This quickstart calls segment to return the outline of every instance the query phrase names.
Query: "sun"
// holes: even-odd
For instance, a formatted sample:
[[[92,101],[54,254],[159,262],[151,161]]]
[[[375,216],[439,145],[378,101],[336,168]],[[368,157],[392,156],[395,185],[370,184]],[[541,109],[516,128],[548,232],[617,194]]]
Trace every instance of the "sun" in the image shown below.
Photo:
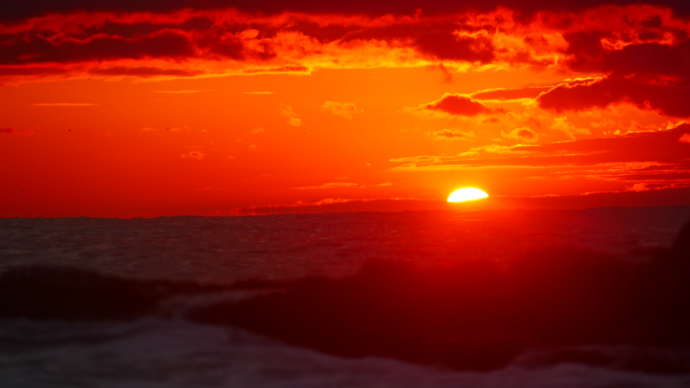
[[[457,203],[484,199],[490,196],[484,191],[478,188],[472,187],[464,187],[456,190],[449,194],[447,198],[447,202],[452,203]]]

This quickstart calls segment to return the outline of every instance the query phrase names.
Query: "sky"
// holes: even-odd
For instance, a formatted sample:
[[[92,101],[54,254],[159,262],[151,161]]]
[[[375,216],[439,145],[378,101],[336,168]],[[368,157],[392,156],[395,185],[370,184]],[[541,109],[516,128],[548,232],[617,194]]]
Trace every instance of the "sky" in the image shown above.
[[[620,195],[618,205],[644,194],[666,193],[655,204],[690,203],[690,115],[690,3],[678,0],[648,2],[551,0],[527,1],[506,0],[351,2],[238,0],[64,1],[28,0],[0,5],[0,217],[104,216],[113,217],[250,214],[253,209],[316,208],[349,203],[382,203],[400,201],[443,201],[451,190],[468,185],[483,188],[494,198],[595,198],[586,203],[596,207],[601,196]]]

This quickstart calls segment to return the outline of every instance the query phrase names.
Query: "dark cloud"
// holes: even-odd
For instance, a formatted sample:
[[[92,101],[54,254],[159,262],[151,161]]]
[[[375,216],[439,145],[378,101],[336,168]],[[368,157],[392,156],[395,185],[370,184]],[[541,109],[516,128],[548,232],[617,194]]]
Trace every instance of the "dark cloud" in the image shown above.
[[[103,75],[122,76],[146,77],[165,76],[193,76],[202,74],[201,72],[192,70],[178,69],[169,69],[153,67],[111,67],[107,68],[98,68],[88,71],[93,74]]]
[[[494,58],[494,49],[490,39],[483,37],[458,36],[454,33],[459,27],[456,18],[451,19],[399,22],[382,26],[360,29],[347,34],[341,39],[345,42],[356,40],[381,40],[390,42],[399,41],[407,41],[421,53],[437,59],[489,62]]]
[[[683,39],[673,44],[651,43],[644,43],[630,44],[618,50],[610,50],[603,47],[602,40],[607,37],[607,33],[596,31],[565,34],[565,38],[569,45],[567,52],[570,56],[569,65],[573,70],[589,72],[606,72],[621,75],[639,74],[650,75],[663,75],[677,77],[690,78],[690,40]]]
[[[13,65],[28,63],[64,62],[79,62],[97,60],[160,58],[177,59],[194,56],[195,50],[189,38],[184,33],[168,31],[130,39],[125,38],[99,35],[93,38],[85,40],[67,39],[60,41],[56,41],[34,35],[29,41],[18,38],[9,42],[5,40],[3,49],[0,53],[0,64]]]
[[[30,136],[34,134],[34,132],[29,130],[19,130],[12,128],[0,128],[0,135],[21,136]]]
[[[442,129],[431,132],[433,136],[438,139],[449,140],[462,140],[460,141],[468,140],[472,140],[476,138],[476,134],[474,132],[455,129]]]
[[[536,87],[529,87],[531,88],[511,89],[499,89],[480,91],[472,94],[472,99],[485,100],[489,100],[493,99],[500,100],[506,100],[528,98],[535,98],[542,92],[549,89],[548,88]]]
[[[508,132],[501,132],[502,137],[509,139],[516,140],[521,143],[524,144],[536,143],[539,139],[539,134],[530,128],[526,127],[521,127]]]
[[[595,26],[581,20],[577,10],[603,4],[592,0],[577,2],[565,0],[522,2],[511,0],[489,2],[474,0],[453,3],[432,1],[421,4],[406,0],[393,4],[360,1],[341,3],[308,2],[304,0],[286,2],[237,0],[183,0],[136,2],[132,0],[88,2],[84,0],[49,1],[27,0],[31,10],[23,2],[14,10],[6,10],[5,16],[52,12],[103,11],[103,15],[75,14],[68,17],[55,14],[42,21],[26,21],[0,30],[0,74],[11,76],[53,74],[65,71],[88,73],[94,61],[107,68],[107,61],[159,59],[173,63],[189,59],[207,61],[243,61],[240,71],[269,66],[303,66],[302,59],[316,55],[325,62],[340,63],[339,50],[355,53],[363,46],[406,48],[415,52],[411,55],[402,55],[400,61],[425,59],[443,61],[510,64],[526,64],[539,67],[555,65],[555,56],[566,53],[567,59],[558,63],[558,67],[579,72],[592,72],[653,78],[659,75],[687,79],[689,43],[662,44],[672,34],[674,43],[688,40],[669,20],[658,8],[616,8],[616,23],[636,30],[634,36],[623,36],[613,28]],[[466,10],[485,11],[493,10],[497,4],[528,13],[537,10],[560,10],[568,12],[541,16],[538,23],[528,24],[532,19],[504,12],[481,16],[459,13]],[[478,99],[534,98],[541,90],[536,87],[516,90],[484,91],[472,96]],[[541,29],[544,25],[562,32],[568,45],[565,49],[544,38]],[[515,45],[507,43],[495,35],[499,31],[523,42]],[[615,50],[601,42],[612,38],[623,39]],[[259,17],[282,11],[301,11],[305,13],[265,17]],[[231,7],[247,13],[212,12]],[[363,17],[381,13],[394,15],[378,18]],[[611,4],[629,3],[622,0],[611,0]],[[160,66],[141,63],[142,68]],[[66,69],[65,63],[81,68]],[[49,69],[49,65],[56,65],[57,71]],[[135,13],[149,10],[155,13]],[[329,15],[313,16],[320,12]],[[185,9],[175,14],[168,12]]]
[[[452,115],[473,116],[484,113],[489,113],[492,111],[483,105],[465,96],[450,94],[446,94],[440,99],[431,103],[424,105],[425,110],[440,111]]]
[[[565,166],[581,169],[587,166],[602,166],[609,173],[614,170],[604,167],[608,164],[621,163],[641,163],[637,166],[626,168],[625,174],[631,174],[638,171],[645,171],[652,174],[654,170],[640,170],[654,166],[659,168],[656,175],[672,173],[685,174],[690,152],[690,144],[678,141],[682,137],[690,135],[690,125],[684,124],[673,129],[657,132],[635,133],[623,136],[580,140],[558,143],[525,145],[494,150],[490,147],[486,149],[480,148],[470,152],[454,156],[445,156],[425,155],[406,158],[399,158],[391,161],[401,164],[401,168],[410,169],[438,168],[494,166],[531,166],[543,168]]]
[[[118,36],[128,38],[155,33],[161,30],[168,30],[173,29],[187,31],[196,31],[207,30],[215,24],[214,20],[208,17],[196,16],[191,16],[177,23],[165,22],[156,22],[156,18],[152,17],[150,21],[124,22],[106,20],[101,24],[84,27],[82,33],[83,37],[87,37],[97,33]]]
[[[569,57],[567,64],[574,71],[604,73],[605,77],[599,81],[573,82],[559,86],[541,95],[539,101],[541,107],[556,110],[583,110],[597,107],[602,108],[614,103],[627,102],[644,109],[652,109],[669,116],[682,117],[690,117],[690,106],[686,102],[690,97],[690,41],[686,33],[668,28],[663,31],[675,39],[664,42],[639,42],[643,37],[658,39],[649,33],[645,35],[637,31],[637,37],[624,34],[616,36],[616,31],[585,31],[563,34],[568,46],[566,53]],[[659,27],[663,23],[659,17],[651,17],[640,24],[652,27]],[[622,47],[612,47],[605,44],[606,39],[623,43]]]
[[[0,76],[45,76],[50,75],[61,74],[67,71],[63,68],[53,66],[49,67],[21,66],[0,66]]]
[[[535,132],[529,129],[521,129],[517,131],[517,135],[522,138],[529,139],[534,139],[536,136]]]
[[[654,43],[630,45],[621,50],[613,51],[604,56],[603,69],[606,71],[610,71],[620,74],[639,74],[662,75],[690,78],[690,40],[686,40],[678,44],[672,45]]]
[[[167,12],[185,9],[208,10],[233,8],[247,12],[272,14],[289,11],[315,13],[376,14],[413,14],[419,10],[427,14],[440,14],[465,11],[489,11],[499,7],[506,7],[528,14],[543,10],[560,11],[575,11],[608,4],[615,5],[640,4],[640,0],[534,0],[530,1],[512,0],[468,0],[452,2],[441,0],[420,1],[416,0],[402,0],[391,3],[363,0],[354,0],[343,2],[332,2],[305,0],[284,0],[280,1],[270,0],[150,0],[146,1],[134,0],[26,0],[19,2],[3,2],[0,6],[0,21],[14,21],[50,13],[61,13],[78,11],[147,12]],[[690,5],[684,0],[655,0],[654,5],[671,7],[677,14],[686,15],[690,12]]]
[[[656,132],[635,133],[624,136],[579,140],[570,142],[556,143],[541,145],[517,147],[516,152],[525,151],[535,156],[542,155],[557,155],[552,157],[565,163],[582,164],[589,164],[619,162],[680,162],[686,160],[690,155],[690,144],[683,144],[677,140],[690,133],[690,125],[684,124],[673,129]],[[546,165],[553,164],[553,159]]]
[[[670,116],[683,117],[690,117],[690,106],[687,102],[690,98],[690,86],[687,82],[679,83],[651,83],[633,79],[617,77],[609,77],[598,81],[568,83],[554,88],[539,96],[539,103],[542,108],[559,111],[568,110],[584,110],[594,108],[603,108],[613,103],[628,102],[644,109],[653,109]]]

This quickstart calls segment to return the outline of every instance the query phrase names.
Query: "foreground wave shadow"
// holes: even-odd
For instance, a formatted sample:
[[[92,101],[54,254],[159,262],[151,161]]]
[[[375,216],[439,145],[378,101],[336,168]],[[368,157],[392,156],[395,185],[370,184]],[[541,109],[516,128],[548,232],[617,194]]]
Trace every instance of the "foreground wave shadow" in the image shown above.
[[[648,260],[640,262],[569,250],[542,251],[511,263],[460,260],[442,264],[377,261],[368,262],[356,275],[341,279],[305,279],[289,282],[245,282],[231,287],[209,286],[187,283],[123,279],[71,268],[53,267],[21,267],[8,270],[0,275],[0,318],[56,319],[72,321],[125,320],[147,315],[165,315],[164,302],[181,295],[211,294],[235,289],[255,289],[278,290],[241,300],[223,301],[196,307],[184,313],[184,318],[200,323],[238,327],[293,345],[347,357],[377,356],[464,370],[490,370],[505,367],[531,349],[551,349],[547,357],[531,357],[524,365],[538,365],[573,362],[658,373],[690,373],[690,221],[682,228],[671,248],[654,252]],[[592,345],[615,345],[662,350],[667,353],[630,353],[626,356],[591,350]]]

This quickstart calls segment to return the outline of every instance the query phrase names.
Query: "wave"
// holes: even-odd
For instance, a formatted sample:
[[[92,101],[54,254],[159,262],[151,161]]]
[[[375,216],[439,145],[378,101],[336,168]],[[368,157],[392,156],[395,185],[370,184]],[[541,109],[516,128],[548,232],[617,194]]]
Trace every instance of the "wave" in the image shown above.
[[[622,345],[683,351],[690,346],[690,254],[690,223],[683,228],[671,249],[662,251],[641,263],[584,251],[560,250],[537,252],[511,263],[480,261],[460,261],[442,266],[416,262],[410,263],[378,261],[367,263],[357,275],[342,279],[307,279],[292,285],[283,291],[233,303],[220,303],[195,310],[188,317],[198,322],[236,326],[291,344],[345,357],[383,356],[418,363],[481,371],[506,367],[521,354],[532,348],[564,348],[585,345]],[[640,358],[636,362],[618,363],[621,368],[631,367],[662,373],[670,371],[663,364]],[[555,363],[583,359],[582,354],[562,353],[552,358]],[[672,369],[677,372],[690,372],[690,359],[686,358]],[[589,357],[592,364],[612,365],[611,360]]]
[[[198,323],[241,328],[288,344],[345,357],[382,357],[461,370],[488,371],[515,365],[526,367],[573,363],[662,374],[690,373],[690,283],[690,222],[683,227],[671,248],[656,251],[645,261],[568,248],[538,251],[514,261],[460,260],[448,263],[371,260],[355,275],[343,278],[310,278],[292,281],[258,281],[237,283],[229,287],[180,282],[127,279],[74,268],[49,266],[12,267],[0,274],[0,317],[81,321],[131,320],[145,316],[180,317]],[[223,294],[250,291],[240,298],[226,298]]]

